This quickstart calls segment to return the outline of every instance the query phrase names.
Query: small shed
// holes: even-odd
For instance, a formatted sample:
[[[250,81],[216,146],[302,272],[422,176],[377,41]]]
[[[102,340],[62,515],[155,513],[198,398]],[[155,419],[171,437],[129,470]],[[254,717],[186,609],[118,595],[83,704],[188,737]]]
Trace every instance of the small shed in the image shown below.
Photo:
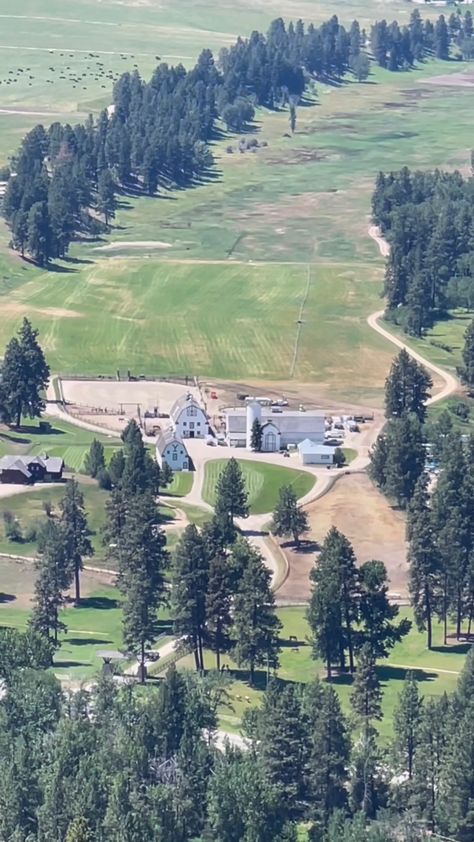
[[[306,439],[297,445],[302,464],[305,465],[332,465],[334,462],[334,455],[336,448],[326,445],[319,444],[314,442],[309,439]]]
[[[189,470],[191,465],[190,458],[184,443],[171,428],[159,434],[156,445],[156,453],[157,461],[161,467],[165,463],[174,471],[178,471]]]

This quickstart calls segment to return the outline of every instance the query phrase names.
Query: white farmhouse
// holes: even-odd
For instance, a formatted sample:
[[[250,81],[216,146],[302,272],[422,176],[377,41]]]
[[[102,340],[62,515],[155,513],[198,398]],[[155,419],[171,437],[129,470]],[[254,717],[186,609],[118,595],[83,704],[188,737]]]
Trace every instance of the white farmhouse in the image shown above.
[[[193,438],[205,438],[208,433],[208,419],[203,409],[191,394],[187,393],[178,399],[174,404],[171,410],[170,415],[175,434],[178,439]]]
[[[298,449],[302,464],[305,465],[332,465],[334,461],[334,455],[336,448],[327,445],[315,443],[308,438],[298,444]]]
[[[158,464],[162,467],[165,463],[174,471],[190,470],[190,459],[184,442],[176,437],[171,427],[167,430],[162,432],[158,437],[156,445],[156,456]]]
[[[257,419],[262,427],[262,451],[269,452],[275,452],[292,444],[297,445],[306,439],[322,444],[325,436],[325,420],[324,413],[318,411],[292,410],[284,410],[279,407],[263,406],[258,401],[253,401],[245,407],[234,407],[224,410],[225,432],[226,441],[230,446],[251,448],[252,427]]]

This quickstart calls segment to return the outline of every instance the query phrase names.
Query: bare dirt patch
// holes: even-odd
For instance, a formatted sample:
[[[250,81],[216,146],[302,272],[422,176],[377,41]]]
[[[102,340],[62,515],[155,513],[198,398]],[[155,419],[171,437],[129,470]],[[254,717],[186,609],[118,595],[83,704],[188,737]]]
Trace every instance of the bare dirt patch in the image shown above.
[[[467,70],[459,73],[447,74],[426,78],[419,81],[423,84],[426,84],[438,86],[461,87],[474,87],[474,70]]]
[[[34,591],[34,585],[37,573],[33,562],[24,560],[18,560],[0,557],[0,624],[2,613],[2,605],[28,610],[31,608]],[[84,597],[89,595],[102,586],[114,584],[114,578],[105,572],[85,571],[81,574],[81,592]]]
[[[311,530],[309,535],[313,542],[299,551],[283,546],[290,568],[288,578],[276,594],[280,602],[307,601],[310,594],[309,573],[314,563],[316,546],[321,543],[331,527],[336,526],[352,542],[359,564],[374,558],[383,561],[387,567],[391,597],[406,599],[408,567],[406,558],[405,521],[404,514],[390,507],[385,497],[373,486],[366,474],[354,474],[342,477],[327,494],[307,507]]]

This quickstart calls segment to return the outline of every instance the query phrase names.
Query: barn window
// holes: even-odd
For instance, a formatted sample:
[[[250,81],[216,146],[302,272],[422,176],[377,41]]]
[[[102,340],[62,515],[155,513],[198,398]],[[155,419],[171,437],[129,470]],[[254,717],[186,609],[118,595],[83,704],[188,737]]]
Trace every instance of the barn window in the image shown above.
[[[176,451],[173,451],[172,456],[172,461],[177,461],[178,457],[178,455]]]
[[[187,410],[187,415],[190,416],[196,416],[197,414],[197,408],[195,405],[191,405]]]

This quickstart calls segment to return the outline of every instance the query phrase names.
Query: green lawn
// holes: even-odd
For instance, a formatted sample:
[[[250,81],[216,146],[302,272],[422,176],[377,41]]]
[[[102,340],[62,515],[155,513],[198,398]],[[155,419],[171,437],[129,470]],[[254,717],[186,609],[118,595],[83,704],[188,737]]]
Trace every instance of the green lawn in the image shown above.
[[[78,472],[83,469],[84,459],[94,438],[98,439],[103,443],[107,460],[121,443],[115,436],[97,434],[64,421],[55,419],[48,419],[51,426],[50,432],[41,432],[37,423],[28,421],[24,423],[19,431],[0,426],[0,456],[7,454],[14,454],[23,455],[30,454],[39,455],[45,453],[50,456],[58,456],[63,458],[67,469]]]
[[[277,502],[279,489],[285,485],[291,485],[299,499],[310,491],[315,482],[315,477],[307,472],[260,462],[254,462],[246,460],[237,460],[244,476],[248,498],[250,514],[259,514],[272,512]],[[217,482],[220,474],[227,463],[227,459],[219,459],[206,462],[203,489],[203,499],[212,506],[215,502]]]
[[[183,497],[190,493],[193,484],[194,474],[191,472],[175,472],[171,484],[164,489],[162,493],[166,496],[179,497]]]
[[[46,517],[43,506],[47,502],[52,504],[54,517],[59,514],[59,503],[65,492],[64,486],[47,488],[43,487],[39,489],[32,488],[26,492],[6,498],[0,500],[0,552],[21,555],[30,556],[36,554],[36,541],[30,542],[11,542],[5,536],[3,516],[6,511],[11,512],[18,521],[24,534],[28,527],[39,525]],[[94,481],[78,478],[84,497],[92,544],[95,552],[92,563],[99,566],[106,564],[105,557],[105,549],[102,543],[102,531],[105,520],[105,505],[110,493],[100,489]]]
[[[442,631],[440,626],[435,628],[435,650],[428,652],[425,647],[425,636],[417,632],[414,626],[403,641],[395,646],[386,661],[381,661],[378,666],[378,673],[383,689],[383,720],[377,727],[383,739],[388,739],[392,731],[393,713],[408,667],[414,667],[416,677],[420,684],[420,694],[427,697],[454,691],[458,673],[463,666],[467,645],[442,647]],[[308,642],[309,629],[306,621],[304,607],[278,609],[278,615],[282,623],[279,677],[286,681],[306,683],[317,676],[326,677],[322,661],[314,661],[311,656],[311,648]],[[265,670],[258,671],[255,688],[250,688],[247,682],[247,674],[238,670],[231,658],[225,656],[225,661],[235,673],[236,677],[229,689],[230,705],[223,706],[220,712],[220,721],[224,730],[239,732],[242,713],[253,705],[260,703],[261,695],[266,683]],[[352,679],[347,675],[333,680],[344,710],[350,717],[351,711],[350,696]],[[192,656],[179,660],[180,668],[193,668]],[[207,669],[215,665],[215,656],[210,652],[206,652],[205,659]],[[401,609],[400,616],[412,617],[410,609]],[[289,636],[297,637],[297,643],[290,642]],[[445,674],[436,670],[446,670]]]

